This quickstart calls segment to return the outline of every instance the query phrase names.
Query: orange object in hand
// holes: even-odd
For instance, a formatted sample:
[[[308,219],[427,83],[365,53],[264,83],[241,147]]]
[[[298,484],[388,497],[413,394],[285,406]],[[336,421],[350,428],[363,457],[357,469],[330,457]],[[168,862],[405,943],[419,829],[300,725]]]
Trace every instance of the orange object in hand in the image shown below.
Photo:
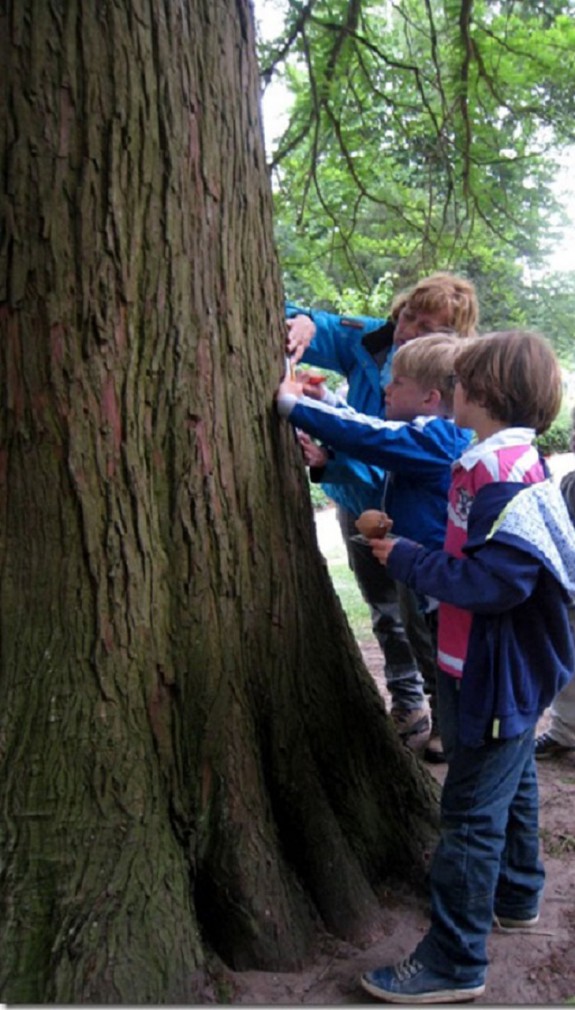
[[[384,512],[376,510],[365,510],[355,522],[357,530],[367,539],[377,539],[384,538],[390,531],[393,525],[393,520]]]

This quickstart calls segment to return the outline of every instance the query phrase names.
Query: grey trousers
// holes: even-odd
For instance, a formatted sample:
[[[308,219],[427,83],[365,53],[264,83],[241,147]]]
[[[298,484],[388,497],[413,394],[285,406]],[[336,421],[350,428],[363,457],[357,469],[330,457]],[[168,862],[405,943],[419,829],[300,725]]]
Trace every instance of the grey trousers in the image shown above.
[[[397,586],[385,567],[376,560],[368,546],[350,539],[358,533],[355,524],[355,516],[338,504],[337,515],[348,557],[349,566],[353,572],[362,595],[370,610],[373,631],[385,659],[385,677],[392,700],[392,708],[411,710],[425,706],[424,683],[412,646],[401,617]]]

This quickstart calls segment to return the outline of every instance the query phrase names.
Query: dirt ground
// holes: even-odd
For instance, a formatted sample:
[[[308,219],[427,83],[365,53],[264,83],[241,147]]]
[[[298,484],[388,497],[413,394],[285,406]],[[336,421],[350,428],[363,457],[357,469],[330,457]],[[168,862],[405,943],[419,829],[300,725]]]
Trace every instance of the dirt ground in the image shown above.
[[[575,999],[575,752],[558,759],[538,763],[540,794],[542,852],[546,869],[546,885],[539,926],[519,935],[493,933],[489,941],[490,964],[485,995],[472,1005],[562,1005]],[[358,947],[333,939],[325,941],[321,950],[310,954],[310,963],[299,973],[244,972],[225,974],[230,1001],[235,1005],[261,1006],[306,1004],[315,1006],[376,1005],[377,1001],[362,990],[357,980],[363,971],[380,965],[392,963],[410,953],[428,925],[426,905],[408,893],[390,896],[385,929],[375,930],[368,945]],[[381,686],[380,655],[376,644],[367,643],[361,646],[366,664]],[[445,776],[445,766],[426,766],[440,782]],[[544,715],[540,728],[547,724]]]

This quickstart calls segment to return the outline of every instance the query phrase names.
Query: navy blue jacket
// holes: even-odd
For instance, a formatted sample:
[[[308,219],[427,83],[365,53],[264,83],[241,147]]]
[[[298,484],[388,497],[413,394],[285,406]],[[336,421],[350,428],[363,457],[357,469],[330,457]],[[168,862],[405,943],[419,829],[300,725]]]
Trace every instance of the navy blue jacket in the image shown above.
[[[383,488],[378,478],[376,484],[381,500],[376,507],[384,509],[394,520],[394,533],[417,540],[428,548],[442,547],[447,521],[447,497],[451,479],[451,466],[468,447],[472,434],[471,430],[459,428],[451,419],[435,416],[419,416],[410,421],[386,421],[359,413],[348,406],[335,407],[306,397],[287,396],[277,402],[279,412],[295,426],[351,457],[387,470],[388,478]],[[341,475],[342,484],[349,478],[344,470]]]
[[[561,688],[572,678],[575,657],[567,610],[575,584],[575,533],[559,491],[549,480],[533,486],[500,481],[481,488],[470,511],[465,558],[456,558],[444,551],[428,551],[413,542],[399,539],[389,557],[389,574],[420,592],[473,612],[473,618],[461,685],[459,708],[459,739],[466,746],[476,747],[491,739],[515,737],[534,724]]]

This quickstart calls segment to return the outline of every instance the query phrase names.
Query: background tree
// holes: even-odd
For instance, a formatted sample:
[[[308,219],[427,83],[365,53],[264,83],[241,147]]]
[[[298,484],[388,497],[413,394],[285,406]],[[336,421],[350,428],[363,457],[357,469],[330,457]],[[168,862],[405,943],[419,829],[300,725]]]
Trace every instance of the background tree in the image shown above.
[[[46,4],[43,0],[8,0],[0,30],[2,222],[0,316],[0,902],[0,999],[15,1003],[174,1003],[200,1000],[211,951],[235,968],[296,966],[322,929],[353,937],[378,917],[382,882],[419,877],[435,811],[429,780],[397,744],[379,696],[360,659],[318,552],[301,463],[291,432],[276,419],[271,398],[283,367],[282,297],[272,238],[271,201],[261,136],[253,29],[247,0],[206,0]]]
[[[558,233],[557,198],[553,189],[558,151],[574,140],[575,52],[574,3],[570,0],[545,4],[476,0],[400,0],[393,4],[367,4],[357,0],[311,0],[306,4],[287,4],[282,37],[260,46],[263,83],[281,78],[293,101],[286,129],[271,145],[270,164],[274,185],[277,239],[289,297],[348,311],[386,312],[392,294],[435,268],[453,268],[471,275],[480,290],[483,324],[489,329],[501,319],[517,321],[534,307],[535,293],[525,269],[539,270]],[[557,337],[561,326],[551,315],[544,329]],[[557,277],[549,288],[565,284]]]

